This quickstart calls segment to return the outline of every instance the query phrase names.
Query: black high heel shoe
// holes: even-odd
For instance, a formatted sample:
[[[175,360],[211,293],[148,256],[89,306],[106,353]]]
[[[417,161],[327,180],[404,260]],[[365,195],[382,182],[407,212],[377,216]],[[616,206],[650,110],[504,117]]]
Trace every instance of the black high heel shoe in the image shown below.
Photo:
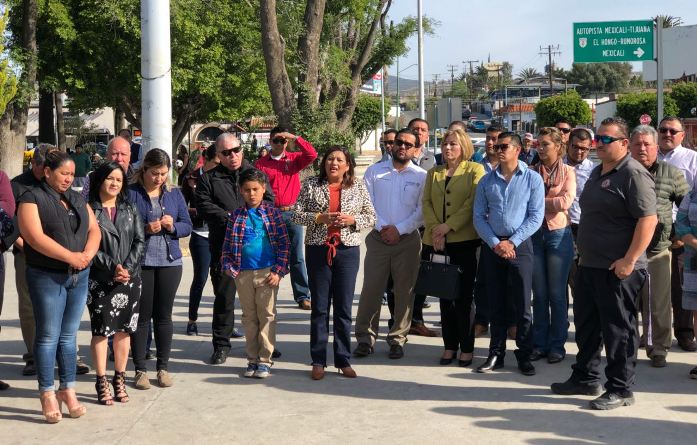
[[[466,367],[472,364],[473,360],[472,358],[465,360],[458,358],[458,366],[462,367]]]
[[[447,365],[451,364],[454,360],[455,359],[456,351],[452,351],[452,356],[449,358],[441,357],[439,361],[439,364],[442,365]],[[444,355],[446,351],[450,351],[449,350],[445,350],[444,353]]]

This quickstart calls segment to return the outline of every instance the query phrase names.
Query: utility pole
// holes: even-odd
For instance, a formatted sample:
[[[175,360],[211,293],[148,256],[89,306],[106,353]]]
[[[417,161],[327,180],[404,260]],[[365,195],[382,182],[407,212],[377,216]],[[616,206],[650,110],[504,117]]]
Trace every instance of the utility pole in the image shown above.
[[[438,82],[440,75],[441,74],[433,74],[433,97],[437,97],[437,90]]]
[[[422,0],[417,0],[417,10],[418,32],[418,54],[419,86],[419,116],[422,120],[426,118],[425,108],[424,87],[424,43],[423,20],[423,7]]]
[[[450,70],[451,84],[450,96],[453,97],[453,91],[454,79],[454,75],[457,69],[458,68],[454,65],[450,64],[446,66],[449,72]]]
[[[465,64],[469,64],[469,74],[470,76],[473,75],[473,65],[474,63],[478,63],[481,61],[477,60],[466,60],[461,63]]]
[[[553,71],[554,69],[552,57],[554,55],[561,55],[561,52],[557,50],[559,50],[559,45],[554,46],[549,44],[547,47],[540,46],[540,55],[545,55],[545,51],[548,57],[548,75],[549,79],[550,95],[554,95],[553,84]]]

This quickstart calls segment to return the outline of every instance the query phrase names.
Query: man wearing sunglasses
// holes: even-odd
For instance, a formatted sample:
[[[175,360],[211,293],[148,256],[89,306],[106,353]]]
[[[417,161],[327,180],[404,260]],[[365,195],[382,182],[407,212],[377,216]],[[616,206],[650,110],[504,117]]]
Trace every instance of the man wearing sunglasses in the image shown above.
[[[287,128],[278,126],[270,131],[271,150],[268,155],[256,161],[255,166],[267,175],[275,196],[275,205],[282,213],[290,241],[290,273],[292,290],[295,301],[302,310],[311,310],[309,285],[304,256],[304,227],[291,222],[292,207],[297,201],[300,191],[300,184],[299,173],[308,166],[312,164],[317,157],[317,152],[309,142],[302,138],[291,133]]]
[[[635,403],[631,387],[635,381],[635,368],[639,341],[637,329],[637,302],[640,291],[647,278],[647,263],[646,250],[654,234],[657,222],[656,197],[653,178],[646,168],[630,156],[628,150],[629,142],[627,124],[619,118],[608,118],[603,120],[595,136],[597,154],[602,163],[594,169],[586,183],[580,200],[581,214],[577,242],[580,258],[577,276],[573,309],[578,352],[571,377],[565,382],[552,384],[551,389],[555,394],[570,395],[600,395],[590,402],[591,409],[608,410]],[[600,383],[601,352],[604,346],[607,359],[605,393]]]
[[[564,145],[567,145],[569,141],[571,130],[572,132],[572,127],[570,123],[567,119],[563,118],[558,118],[554,125],[561,133]]]
[[[509,298],[515,307],[516,343],[517,349],[515,353],[521,373],[528,376],[535,375],[535,369],[530,359],[533,348],[531,303],[533,266],[534,261],[531,237],[540,227],[544,219],[545,203],[545,190],[541,176],[519,160],[522,143],[520,136],[512,132],[501,132],[492,148],[497,154],[499,162],[497,167],[481,179],[476,190],[473,214],[474,226],[483,242],[480,253],[479,272],[485,283],[485,291],[489,305],[490,329],[491,336],[488,359],[476,369],[478,373],[487,373],[503,367],[506,348],[507,330],[509,326]]]
[[[215,140],[216,152],[220,161],[218,166],[206,172],[200,177],[195,194],[195,201],[198,215],[206,221],[209,227],[209,246],[211,255],[210,274],[215,296],[212,325],[212,339],[214,351],[209,362],[216,365],[224,363],[231,348],[230,338],[234,335],[234,302],[236,290],[234,280],[222,272],[220,261],[228,217],[229,213],[246,204],[239,190],[238,179],[240,174],[246,170],[255,168],[244,157],[244,152],[238,139],[233,133],[223,133]],[[273,204],[275,198],[271,186],[267,184],[263,200]]]
[[[394,143],[397,132],[397,130],[393,129],[387,129],[382,135],[381,142],[381,146],[382,156],[379,162],[385,161],[391,159],[391,152],[394,147]]]
[[[697,175],[697,152],[682,146],[685,134],[682,122],[678,117],[667,116],[658,125],[658,140],[659,148],[658,159],[679,168],[683,173],[690,189],[694,188]],[[683,242],[677,239],[673,241],[672,250],[671,296],[673,311],[673,324],[674,334],[678,341],[679,347],[687,351],[697,351],[697,343],[694,338],[692,311],[682,309],[682,267],[684,255]],[[673,207],[673,223],[677,214],[677,208]]]
[[[364,357],[373,353],[378,334],[382,297],[391,274],[394,285],[394,321],[387,336],[387,341],[390,346],[388,358],[399,359],[404,355],[403,347],[411,326],[414,300],[413,291],[420,264],[421,238],[418,229],[423,225],[422,202],[423,189],[427,172],[411,162],[420,141],[419,134],[406,128],[397,132],[391,160],[371,165],[363,175],[377,218],[375,228],[366,238],[366,250],[364,266],[364,279],[356,318],[355,333],[358,344],[353,353],[357,357]]]

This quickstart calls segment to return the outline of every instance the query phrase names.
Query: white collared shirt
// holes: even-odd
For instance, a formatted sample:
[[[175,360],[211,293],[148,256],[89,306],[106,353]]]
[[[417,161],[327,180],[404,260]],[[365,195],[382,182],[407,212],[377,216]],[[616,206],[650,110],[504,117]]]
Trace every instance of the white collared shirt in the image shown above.
[[[364,174],[364,180],[377,216],[375,227],[378,231],[389,225],[394,225],[401,235],[409,234],[423,225],[422,198],[426,175],[426,171],[410,162],[406,163],[406,168],[401,171],[395,169],[390,159],[370,166]]]
[[[665,154],[658,150],[658,159],[680,169],[683,173],[691,191],[694,187],[697,176],[697,152],[680,145]],[[674,204],[673,209],[673,221],[675,221],[677,213],[677,208]]]
[[[579,224],[581,212],[579,201],[582,192],[586,182],[595,166],[595,164],[590,159],[586,158],[580,163],[572,165],[568,160],[568,156],[564,156],[564,163],[571,166],[575,169],[577,186],[576,191],[576,195],[572,204],[568,211],[571,222],[575,224]]]

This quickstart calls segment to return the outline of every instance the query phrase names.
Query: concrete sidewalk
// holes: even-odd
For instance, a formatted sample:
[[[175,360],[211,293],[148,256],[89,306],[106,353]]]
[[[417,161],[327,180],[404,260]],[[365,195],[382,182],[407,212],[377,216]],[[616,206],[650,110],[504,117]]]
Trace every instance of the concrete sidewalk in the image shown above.
[[[608,412],[591,411],[587,407],[588,397],[560,397],[549,392],[550,383],[567,379],[576,349],[571,335],[567,358],[560,364],[537,363],[537,376],[525,377],[518,372],[513,354],[509,353],[504,370],[491,374],[475,374],[472,367],[438,366],[442,345],[440,338],[410,337],[402,361],[387,360],[387,345],[382,337],[373,356],[351,362],[359,375],[354,381],[329,372],[323,381],[312,381],[309,376],[309,312],[298,310],[292,299],[288,278],[283,280],[279,296],[278,347],[283,353],[266,381],[241,378],[244,365],[244,339],[234,340],[231,356],[223,366],[211,366],[206,363],[211,353],[210,319],[213,298],[209,283],[204,293],[199,320],[200,337],[185,336],[191,268],[190,258],[186,258],[183,277],[174,309],[175,332],[170,370],[174,378],[173,388],[139,391],[129,387],[130,403],[108,407],[96,404],[93,373],[78,377],[77,392],[89,411],[82,419],[65,418],[57,425],[44,424],[40,411],[36,379],[21,377],[23,345],[17,313],[17,301],[11,257],[7,254],[8,265],[0,342],[0,378],[13,387],[0,393],[0,441],[3,445],[51,442],[63,444],[118,443],[128,444],[209,443],[397,443],[401,444],[446,443],[546,444],[559,443],[628,444],[674,443],[689,444],[697,437],[697,381],[688,379],[688,371],[697,364],[697,354],[671,350],[668,368],[652,369],[642,349],[639,355],[636,405]],[[79,335],[80,354],[89,362],[89,317],[86,310]],[[475,367],[486,357],[488,337],[476,340]],[[438,301],[430,299],[432,307],[424,312],[431,327],[439,318]],[[388,310],[383,308],[381,329],[385,330]],[[356,293],[361,291],[361,270]],[[133,366],[129,363],[129,385]],[[359,300],[355,295],[354,314]]]

